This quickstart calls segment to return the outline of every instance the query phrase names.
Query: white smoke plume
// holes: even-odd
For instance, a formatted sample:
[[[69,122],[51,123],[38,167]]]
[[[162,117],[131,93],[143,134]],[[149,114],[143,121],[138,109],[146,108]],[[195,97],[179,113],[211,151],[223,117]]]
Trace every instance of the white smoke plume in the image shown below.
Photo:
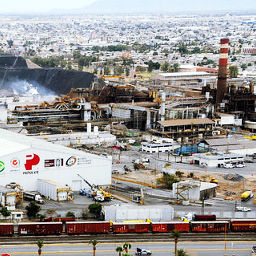
[[[16,95],[23,96],[30,96],[34,95],[43,96],[56,96],[56,93],[49,89],[41,85],[37,82],[33,81],[34,82],[29,82],[25,80],[13,80],[15,81],[7,82],[4,87]]]

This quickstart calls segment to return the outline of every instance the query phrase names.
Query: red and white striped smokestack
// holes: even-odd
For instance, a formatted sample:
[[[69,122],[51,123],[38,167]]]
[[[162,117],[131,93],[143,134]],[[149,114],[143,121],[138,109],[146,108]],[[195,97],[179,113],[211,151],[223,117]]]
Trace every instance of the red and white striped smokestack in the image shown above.
[[[221,103],[224,97],[224,95],[227,91],[227,79],[228,61],[229,43],[229,39],[221,39],[220,42],[221,46],[220,51],[219,65],[218,80],[217,87],[216,102],[217,104]]]

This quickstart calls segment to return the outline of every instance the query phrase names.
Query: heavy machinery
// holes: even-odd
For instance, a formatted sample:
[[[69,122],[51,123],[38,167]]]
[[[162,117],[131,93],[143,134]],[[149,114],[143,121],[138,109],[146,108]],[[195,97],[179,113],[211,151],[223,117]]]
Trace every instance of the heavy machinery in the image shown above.
[[[243,201],[247,201],[251,199],[253,196],[253,195],[252,191],[245,191],[241,196],[241,200]]]
[[[213,183],[218,184],[219,183],[218,179],[217,179],[213,177],[210,178],[210,183]]]
[[[102,202],[105,201],[109,201],[113,199],[112,195],[106,192],[99,186],[94,185],[94,184],[92,185],[85,179],[79,174],[77,174],[90,188],[92,192],[92,196],[94,200]]]
[[[141,193],[139,194],[133,194],[132,197],[132,201],[136,203],[140,203],[138,204],[144,205],[145,204],[144,197],[143,189],[141,187]]]

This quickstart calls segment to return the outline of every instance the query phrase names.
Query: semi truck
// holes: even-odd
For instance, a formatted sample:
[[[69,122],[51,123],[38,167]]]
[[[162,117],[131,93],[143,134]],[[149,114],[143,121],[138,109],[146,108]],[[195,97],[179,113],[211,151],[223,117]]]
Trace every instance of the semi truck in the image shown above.
[[[23,194],[23,198],[26,200],[31,201],[35,201],[35,202],[40,204],[44,204],[44,201],[41,196],[38,192],[33,191],[31,192],[24,192]]]

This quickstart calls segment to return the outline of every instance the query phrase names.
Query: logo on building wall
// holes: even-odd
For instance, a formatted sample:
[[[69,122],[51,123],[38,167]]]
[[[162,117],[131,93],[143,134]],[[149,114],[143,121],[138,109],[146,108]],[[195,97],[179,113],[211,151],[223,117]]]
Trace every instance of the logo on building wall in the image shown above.
[[[76,164],[77,160],[77,158],[73,156],[71,157],[66,161],[66,165],[69,167],[70,167]]]
[[[49,167],[62,167],[63,165],[63,160],[62,158],[60,159],[46,159],[44,162],[44,166],[48,168]]]
[[[4,162],[0,161],[0,172],[3,172],[5,168],[5,166]]]
[[[19,159],[15,158],[14,158],[12,159],[11,159],[10,163],[13,168],[18,168],[20,166],[20,162]]]
[[[39,161],[40,163],[40,158],[37,154],[34,154],[30,155],[26,155],[26,159],[25,168],[27,170],[32,170],[32,167],[38,165]]]

